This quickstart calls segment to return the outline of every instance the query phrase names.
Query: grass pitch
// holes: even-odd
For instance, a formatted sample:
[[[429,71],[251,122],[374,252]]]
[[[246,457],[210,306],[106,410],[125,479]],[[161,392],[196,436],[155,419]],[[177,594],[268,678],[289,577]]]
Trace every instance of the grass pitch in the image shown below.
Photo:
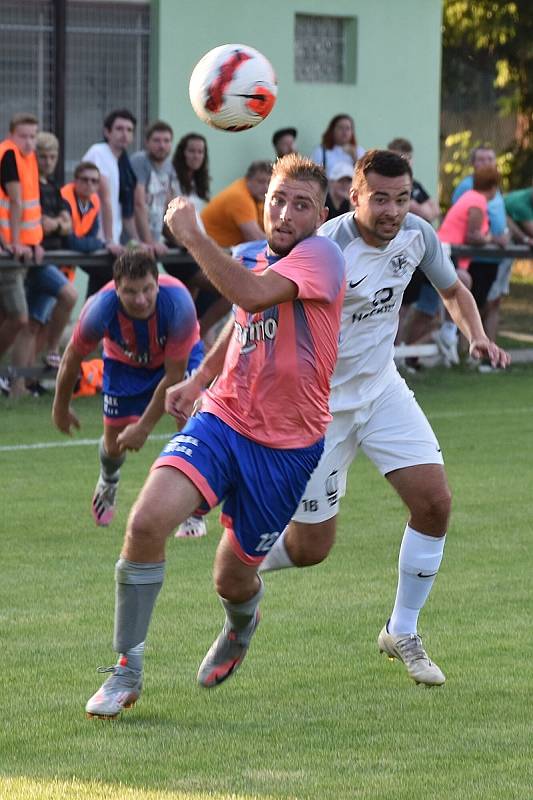
[[[98,472],[96,446],[77,442],[100,436],[99,398],[76,401],[84,427],[71,447],[49,424],[50,402],[45,399],[24,401],[14,408],[0,400],[0,462],[2,473],[2,565],[0,587],[1,670],[0,799],[5,800],[238,800],[285,798],[321,800],[356,798],[484,800],[533,797],[531,638],[533,375],[533,367],[515,367],[507,374],[480,375],[463,370],[434,370],[416,378],[413,387],[440,438],[454,495],[454,511],[442,569],[420,623],[424,642],[449,679],[443,688],[429,690],[412,684],[401,665],[379,656],[375,639],[393,604],[396,579],[396,560],[406,515],[394,492],[362,455],[351,470],[349,493],[343,504],[337,545],[327,562],[316,568],[267,575],[262,621],[245,662],[233,680],[210,692],[195,686],[196,668],[222,624],[222,613],[211,584],[211,567],[219,530],[216,513],[211,515],[206,539],[169,542],[167,579],[157,605],[147,647],[145,691],[136,707],[114,723],[84,719],[84,704],[100,683],[94,667],[112,663],[113,572],[127,512],[162,442],[151,440],[139,454],[128,456],[120,489],[120,509],[111,529],[96,529],[90,515],[90,500]],[[172,432],[172,423],[165,419],[156,433]],[[37,443],[62,446],[19,449]]]

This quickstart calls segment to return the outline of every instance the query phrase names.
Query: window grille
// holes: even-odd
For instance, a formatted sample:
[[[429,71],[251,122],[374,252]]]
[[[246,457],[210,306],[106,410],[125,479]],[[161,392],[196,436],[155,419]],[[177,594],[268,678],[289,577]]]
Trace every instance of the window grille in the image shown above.
[[[148,5],[80,2],[69,2],[67,6],[67,25],[66,135],[65,168],[69,174],[89,146],[102,138],[102,122],[107,113],[116,108],[127,108],[136,116],[137,122],[133,150],[142,147],[142,135],[148,111],[150,10]]]
[[[54,77],[53,29],[52,3],[47,0],[3,0],[0,4],[0,73],[2,77],[2,101],[0,105],[0,140],[8,134],[9,121],[14,114],[24,112],[36,114],[43,128],[50,129],[54,118],[54,99],[53,95]]]
[[[133,148],[142,147],[142,135],[148,112],[150,18],[150,4],[142,3],[67,2],[66,27],[65,163],[67,178],[71,176],[74,167],[89,146],[102,138],[102,121],[106,114],[115,108],[129,108],[137,118],[138,124]],[[9,120],[15,113],[25,111],[36,114],[43,130],[53,130],[55,114],[54,81],[54,48],[53,3],[49,0],[0,0],[0,73],[2,77],[2,102],[0,106],[0,140],[7,135]]]
[[[296,14],[295,21],[295,81],[307,82],[340,83],[353,82],[355,77],[351,64],[352,44],[355,48],[355,18]]]

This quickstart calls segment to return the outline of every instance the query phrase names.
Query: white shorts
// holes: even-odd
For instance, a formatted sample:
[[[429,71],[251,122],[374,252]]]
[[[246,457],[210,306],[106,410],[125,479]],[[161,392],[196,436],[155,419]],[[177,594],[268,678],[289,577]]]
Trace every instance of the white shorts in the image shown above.
[[[409,388],[401,376],[397,373],[382,394],[369,405],[354,411],[346,411],[335,413],[326,433],[324,452],[318,465],[310,479],[296,513],[292,516],[295,521],[311,524],[321,522],[333,517],[338,513],[340,498],[345,495],[348,470],[360,447],[383,475],[397,469],[424,464],[443,464],[441,448],[428,421]]]

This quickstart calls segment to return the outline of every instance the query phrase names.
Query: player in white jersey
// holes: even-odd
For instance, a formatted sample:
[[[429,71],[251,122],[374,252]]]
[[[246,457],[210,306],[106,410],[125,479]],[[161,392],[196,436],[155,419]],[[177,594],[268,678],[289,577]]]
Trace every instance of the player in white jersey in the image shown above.
[[[427,656],[417,632],[418,615],[429,595],[442,558],[452,499],[445,473],[440,445],[413,395],[398,372],[394,362],[394,343],[403,293],[417,267],[424,272],[440,294],[450,314],[469,342],[471,356],[489,358],[494,367],[507,367],[510,357],[486,337],[472,294],[460,282],[431,225],[408,212],[413,177],[408,162],[390,151],[370,150],[356,164],[351,195],[355,210],[326,222],[318,233],[334,240],[344,252],[346,268],[346,288],[337,366],[332,381],[330,407],[333,417],[327,432],[324,454],[305,491],[297,513],[262,564],[262,572],[294,566],[309,566],[325,559],[334,542],[340,498],[345,494],[347,473],[359,447],[374,463],[407,505],[410,514],[400,549],[397,595],[391,616],[378,637],[379,650],[404,662],[409,675],[417,682],[435,686],[445,682],[444,673]]]

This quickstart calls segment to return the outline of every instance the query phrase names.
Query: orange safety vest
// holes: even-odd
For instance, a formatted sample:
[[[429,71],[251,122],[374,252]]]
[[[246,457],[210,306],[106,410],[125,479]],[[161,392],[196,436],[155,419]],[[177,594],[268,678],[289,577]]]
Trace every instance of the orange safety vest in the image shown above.
[[[91,396],[102,390],[103,378],[103,359],[93,359],[88,361],[83,361],[80,366],[80,375],[73,396],[75,398],[86,396]]]
[[[74,236],[83,237],[89,233],[100,210],[100,199],[96,193],[92,193],[90,196],[91,207],[83,216],[80,212],[74,189],[74,183],[69,183],[62,187],[61,192],[63,199],[67,201],[71,210]]]
[[[19,231],[20,243],[26,245],[35,245],[40,244],[43,238],[43,231],[41,223],[42,212],[40,201],[38,163],[34,152],[24,156],[19,149],[9,138],[0,143],[0,161],[8,150],[14,150],[21,190],[22,200],[22,214]],[[12,236],[10,216],[10,198],[0,184],[0,231],[6,243],[12,243]]]

